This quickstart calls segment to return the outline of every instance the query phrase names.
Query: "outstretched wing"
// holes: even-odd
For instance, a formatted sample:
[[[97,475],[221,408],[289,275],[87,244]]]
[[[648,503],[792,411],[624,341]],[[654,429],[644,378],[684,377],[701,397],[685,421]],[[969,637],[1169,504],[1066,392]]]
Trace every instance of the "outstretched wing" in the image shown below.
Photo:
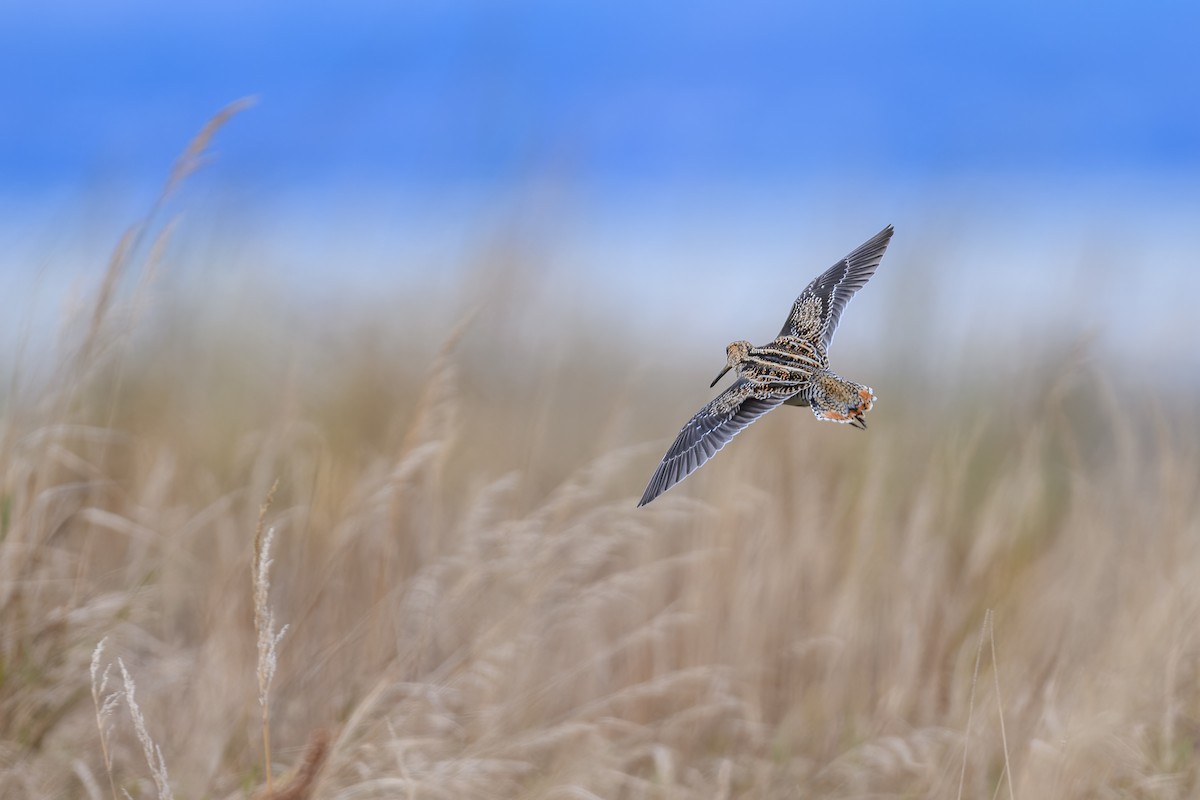
[[[780,332],[780,336],[796,336],[819,344],[821,348],[827,349],[838,325],[842,311],[851,298],[873,275],[881,260],[893,234],[893,227],[889,225],[880,232],[812,281],[796,300],[787,321]]]
[[[638,505],[644,506],[692,473],[713,456],[738,433],[761,416],[782,403],[786,397],[760,399],[750,395],[750,383],[740,378],[724,392],[699,411],[682,429],[653,475]]]

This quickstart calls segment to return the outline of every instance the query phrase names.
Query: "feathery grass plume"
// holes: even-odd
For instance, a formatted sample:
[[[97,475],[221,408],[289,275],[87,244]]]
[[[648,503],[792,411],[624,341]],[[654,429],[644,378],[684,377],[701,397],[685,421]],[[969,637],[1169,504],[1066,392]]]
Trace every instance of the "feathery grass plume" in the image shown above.
[[[430,523],[431,533],[444,527],[438,502],[444,469],[452,441],[458,432],[457,415],[459,404],[458,372],[454,362],[454,353],[478,312],[470,310],[462,317],[442,343],[428,371],[423,391],[417,403],[414,419],[405,436],[391,477],[390,488],[393,494],[393,519],[399,518],[405,514],[423,515]]]
[[[112,767],[112,755],[108,741],[111,730],[110,719],[122,696],[121,690],[107,692],[112,664],[108,663],[100,673],[100,663],[107,637],[100,640],[93,653],[90,666],[91,684],[91,692],[93,700],[103,759],[113,799],[117,800],[117,796]]]
[[[274,793],[271,763],[269,693],[277,665],[277,646],[289,628],[286,624],[276,633],[274,613],[269,604],[271,559],[270,552],[276,528],[265,526],[265,518],[273,502],[278,483],[277,479],[271,487],[260,509],[255,535],[252,580],[254,607],[254,622],[257,635],[257,669],[258,695],[262,716],[261,724],[268,793]]]
[[[204,162],[206,153],[213,137],[233,116],[256,103],[255,97],[238,99],[217,112],[191,141],[177,159],[156,200],[147,213],[123,234],[111,256],[92,308],[91,320],[78,353],[77,367],[87,369],[100,346],[105,323],[110,317],[116,291],[130,265],[154,227],[154,222],[171,197]],[[142,286],[147,284],[164,252],[174,225],[167,222],[155,238],[145,265]]]
[[[201,130],[192,140],[177,159],[161,192],[159,205],[165,202],[169,197],[187,178],[204,164],[209,145],[213,137],[232,117],[256,104],[258,99],[252,95],[231,102],[211,117]]]
[[[147,729],[144,717],[136,701],[135,695],[136,687],[133,679],[123,663],[122,659],[118,658],[118,665],[122,675],[124,688],[123,695],[132,720],[137,737],[142,746],[145,757],[155,783],[159,800],[173,800],[166,764],[161,749],[152,739]]]

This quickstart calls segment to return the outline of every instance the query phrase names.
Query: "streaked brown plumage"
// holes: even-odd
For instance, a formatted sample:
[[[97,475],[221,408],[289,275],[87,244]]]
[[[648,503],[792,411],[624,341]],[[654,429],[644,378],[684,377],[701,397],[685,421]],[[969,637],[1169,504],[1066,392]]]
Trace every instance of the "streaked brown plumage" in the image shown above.
[[[693,416],[683,427],[652,477],[638,506],[647,504],[700,467],[744,428],[780,404],[810,406],[818,419],[839,422],[866,429],[864,414],[872,408],[875,397],[870,387],[845,380],[828,369],[827,351],[846,304],[875,272],[893,235],[890,225],[812,281],[798,297],[778,337],[769,344],[756,348],[746,341],[736,341],[727,346],[727,363],[712,383],[713,387],[732,368],[738,377],[732,385]]]

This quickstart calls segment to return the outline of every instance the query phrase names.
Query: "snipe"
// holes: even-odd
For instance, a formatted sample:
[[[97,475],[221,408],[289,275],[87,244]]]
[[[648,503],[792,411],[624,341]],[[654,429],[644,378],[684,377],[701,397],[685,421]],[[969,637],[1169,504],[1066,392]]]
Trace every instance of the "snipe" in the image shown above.
[[[876,399],[870,387],[843,379],[828,368],[827,351],[846,304],[875,272],[894,233],[890,225],[812,281],[796,300],[778,337],[768,344],[757,348],[746,341],[735,341],[727,346],[727,363],[712,383],[712,387],[732,368],[738,377],[732,385],[693,416],[683,427],[651,478],[638,506],[647,504],[700,467],[744,428],[780,404],[809,406],[818,419],[848,424],[866,430],[865,415]]]

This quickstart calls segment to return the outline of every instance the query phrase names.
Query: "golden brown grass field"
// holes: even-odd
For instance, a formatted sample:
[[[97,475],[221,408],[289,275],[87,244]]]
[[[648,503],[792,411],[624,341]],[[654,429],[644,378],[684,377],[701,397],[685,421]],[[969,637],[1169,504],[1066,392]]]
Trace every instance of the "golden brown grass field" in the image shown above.
[[[181,289],[171,282],[172,228],[154,213],[121,244],[87,300],[66,316],[51,361],[6,375],[0,435],[0,798],[558,798],[1186,798],[1200,796],[1200,400],[1195,389],[1139,380],[1084,342],[1035,346],[1037,333],[955,372],[912,367],[903,335],[880,343],[865,379],[881,397],[866,433],[815,422],[806,411],[782,409],[752,427],[694,477],[642,510],[634,505],[671,436],[710,393],[723,342],[704,360],[645,351],[578,314],[586,300],[526,307],[528,280],[499,252],[442,295],[312,317],[289,309],[269,282],[236,298]],[[258,643],[270,648],[261,624],[283,628],[273,680]],[[173,194],[193,165],[186,155],[167,189]],[[269,702],[269,746],[264,741],[262,696]]]

